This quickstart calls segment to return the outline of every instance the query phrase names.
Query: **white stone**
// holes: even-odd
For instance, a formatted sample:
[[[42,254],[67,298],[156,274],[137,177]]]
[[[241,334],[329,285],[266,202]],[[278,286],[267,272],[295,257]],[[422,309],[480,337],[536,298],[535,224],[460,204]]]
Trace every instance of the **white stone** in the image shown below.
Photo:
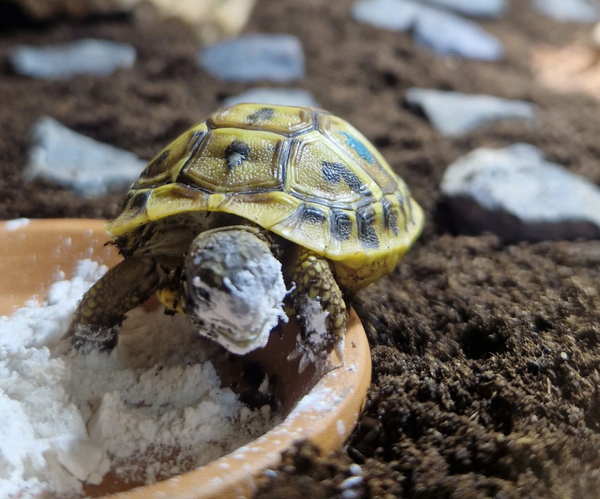
[[[492,61],[501,59],[504,53],[503,46],[499,39],[488,33],[476,23],[451,13],[431,8],[424,8],[417,17],[413,34],[415,42],[426,47],[443,56],[453,55],[465,58]]]
[[[82,74],[102,76],[109,74],[122,67],[129,67],[133,65],[136,59],[136,50],[130,45],[103,40],[89,39],[82,39],[69,44],[38,47],[28,46],[18,46],[11,50],[9,57],[13,68],[17,73],[34,78],[54,80],[63,79]]]
[[[355,20],[361,22],[367,23],[379,28],[387,29],[395,31],[405,31],[412,28],[421,9],[420,5],[404,0],[359,0],[352,6],[352,13]]]
[[[468,0],[461,2],[449,0],[431,0],[431,6],[424,2],[414,2],[410,0],[359,0],[353,5],[352,13],[355,20],[370,24],[376,27],[396,31],[404,31],[412,29],[415,42],[430,49],[443,56],[450,55],[455,55],[466,58],[485,60],[497,60],[503,56],[503,47],[500,41],[475,23],[460,16],[442,9],[437,8],[432,4],[454,4],[456,10],[460,10],[459,3],[466,9]]]
[[[25,173],[26,179],[42,178],[66,186],[84,197],[91,197],[105,194],[109,189],[126,188],[137,179],[145,167],[146,161],[139,159],[133,154],[99,142],[70,130],[52,118],[42,117],[32,128],[33,141]]]
[[[521,240],[574,239],[579,237],[600,238],[600,188],[582,177],[571,173],[560,166],[546,161],[542,152],[530,144],[516,144],[502,149],[479,148],[458,159],[447,168],[440,187],[447,200],[448,207],[452,212],[452,219],[462,232],[473,234],[488,230],[494,232],[510,243]]]
[[[300,79],[304,77],[305,73],[303,49],[300,41],[297,37],[287,34],[248,34],[237,38],[216,43],[203,49],[199,55],[199,61],[202,67],[209,73],[220,80],[246,82],[267,81],[286,82]]]
[[[600,19],[600,9],[597,4],[589,0],[533,0],[533,7],[539,12],[558,21],[590,23],[594,23]]]
[[[432,5],[451,10],[467,15],[477,17],[484,17],[495,18],[500,17],[505,13],[507,6],[506,0],[423,0]]]
[[[458,136],[473,130],[486,123],[502,119],[517,119],[530,121],[534,119],[538,110],[534,104],[523,101],[510,100],[486,95],[468,95],[455,92],[449,92],[430,89],[411,88],[406,91],[406,100],[408,104],[422,109],[434,128],[446,136]]]

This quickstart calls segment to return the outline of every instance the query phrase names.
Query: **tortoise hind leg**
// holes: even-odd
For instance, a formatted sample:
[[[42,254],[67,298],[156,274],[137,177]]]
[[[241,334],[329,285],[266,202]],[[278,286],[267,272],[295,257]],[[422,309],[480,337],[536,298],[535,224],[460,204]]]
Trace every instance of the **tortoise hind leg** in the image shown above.
[[[104,349],[112,349],[117,343],[118,331],[126,313],[152,296],[153,293],[168,282],[168,277],[156,260],[151,258],[134,258],[125,259],[112,268],[85,293],[73,315],[71,324],[65,336],[78,349],[83,348],[90,349],[94,346]]]
[[[298,247],[291,256],[285,270],[289,282],[295,282],[295,288],[291,295],[293,304],[297,314],[300,328],[300,342],[297,346],[298,353],[304,353],[304,358],[301,364],[301,371],[306,360],[314,360],[314,356],[323,357],[334,348],[343,363],[343,340],[346,330],[348,315],[343,294],[335,278],[329,261],[306,248]],[[326,312],[324,319],[324,332],[322,324],[323,317],[319,318],[321,312]]]

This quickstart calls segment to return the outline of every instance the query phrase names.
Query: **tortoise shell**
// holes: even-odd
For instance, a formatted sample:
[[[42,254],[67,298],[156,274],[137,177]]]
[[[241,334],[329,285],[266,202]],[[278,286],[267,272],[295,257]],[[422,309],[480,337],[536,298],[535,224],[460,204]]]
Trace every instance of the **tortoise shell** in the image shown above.
[[[129,192],[123,212],[105,226],[110,235],[117,238],[151,222],[178,214],[199,211],[214,211],[235,214],[333,261],[337,278],[347,289],[358,289],[391,271],[404,253],[419,235],[423,224],[423,211],[412,198],[407,187],[372,144],[349,123],[322,110],[303,107],[289,107],[258,104],[241,104],[216,111],[205,121],[195,125],[170,144],[149,163]]]

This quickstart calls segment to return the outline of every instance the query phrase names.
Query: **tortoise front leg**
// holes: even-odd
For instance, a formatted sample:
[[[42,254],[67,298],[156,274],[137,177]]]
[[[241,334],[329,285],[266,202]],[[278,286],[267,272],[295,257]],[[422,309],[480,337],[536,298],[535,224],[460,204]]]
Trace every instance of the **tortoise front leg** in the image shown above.
[[[292,292],[291,296],[294,307],[296,311],[300,329],[300,342],[297,346],[298,351],[313,360],[314,354],[321,357],[333,349],[338,353],[339,358],[343,361],[343,340],[346,330],[348,315],[343,294],[335,278],[329,261],[306,248],[298,247],[294,251],[289,260],[285,270],[288,281],[295,283],[295,288]],[[319,317],[320,312],[326,312],[324,319],[324,332],[322,326],[323,317]]]
[[[112,268],[85,293],[73,315],[72,322],[65,336],[78,349],[83,347],[90,348],[95,345],[101,349],[113,349],[117,342],[118,332],[127,312],[151,297],[154,292],[167,284],[169,279],[167,273],[163,271],[159,262],[151,258],[134,258],[125,259]]]

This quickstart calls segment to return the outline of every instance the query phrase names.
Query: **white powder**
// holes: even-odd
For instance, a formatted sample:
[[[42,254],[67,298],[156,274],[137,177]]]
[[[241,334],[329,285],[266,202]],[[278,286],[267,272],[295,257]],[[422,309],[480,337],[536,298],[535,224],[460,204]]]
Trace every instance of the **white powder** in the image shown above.
[[[69,281],[56,282],[50,289],[47,301],[40,306],[33,303],[0,320],[0,483],[0,497],[30,498],[47,491],[61,497],[82,496],[84,483],[99,484],[110,469],[122,480],[132,484],[151,483],[202,465],[252,440],[276,424],[268,407],[253,411],[241,404],[237,395],[227,388],[220,388],[220,381],[206,353],[215,348],[200,339],[182,316],[167,317],[159,310],[150,313],[134,310],[123,326],[118,346],[110,355],[103,353],[63,355],[60,339],[65,332],[78,301],[87,288],[107,270],[88,260],[80,263],[76,277]]]
[[[281,269],[281,264],[270,252],[252,262],[247,262],[245,270],[238,273],[233,283],[228,277],[223,279],[226,292],[215,288],[205,283],[197,276],[192,279],[194,290],[202,289],[212,298],[208,301],[197,299],[194,309],[195,314],[207,325],[214,328],[211,337],[232,352],[242,355],[266,345],[272,329],[281,321],[288,322],[288,318],[283,310],[283,301],[288,292],[286,288]]]
[[[29,224],[30,220],[26,218],[19,218],[17,219],[9,220],[5,222],[5,227],[7,231],[14,231],[25,226]]]
[[[318,371],[325,369],[322,356],[325,352],[326,345],[329,338],[329,334],[327,328],[327,319],[329,312],[323,308],[319,296],[315,299],[307,298],[297,312],[299,316],[304,317],[307,331],[306,339],[299,332],[296,339],[296,349],[288,358],[292,359],[302,354],[299,366],[299,372],[303,372],[306,367],[309,363],[316,363]],[[343,365],[344,359],[343,355],[344,343],[344,339],[342,338],[335,347],[336,352],[340,361]]]

